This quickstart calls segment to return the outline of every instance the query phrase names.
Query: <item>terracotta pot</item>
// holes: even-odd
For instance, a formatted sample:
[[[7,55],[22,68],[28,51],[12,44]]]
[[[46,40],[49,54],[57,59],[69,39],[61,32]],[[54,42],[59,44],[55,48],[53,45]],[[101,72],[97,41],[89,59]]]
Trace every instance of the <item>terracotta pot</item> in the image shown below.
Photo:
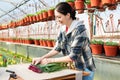
[[[48,12],[43,12],[43,19],[47,19],[48,17]]]
[[[47,44],[47,40],[43,40],[43,46],[47,47],[48,45]]]
[[[110,46],[104,45],[105,53],[106,56],[112,56],[113,57],[117,55],[118,50],[118,46]]]
[[[35,45],[39,45],[39,43],[40,45],[39,40],[34,40]]]
[[[91,9],[91,7],[92,9],[91,4],[87,4],[87,8],[89,13],[93,13],[95,11]]]
[[[56,42],[53,40],[52,41],[53,47],[54,47]]]
[[[38,17],[40,17],[38,13],[36,16],[35,14],[36,18],[36,22],[39,22],[40,20],[40,18]]]
[[[119,56],[120,54],[120,45],[119,47]]]
[[[40,21],[44,20],[43,19],[43,14],[41,14],[43,13],[39,14]]]
[[[108,6],[112,4],[112,0],[101,0],[103,5],[104,6]]]
[[[97,54],[102,54],[103,52],[103,45],[93,44],[90,45],[92,52],[92,53],[96,55]]]
[[[102,12],[105,11],[106,7],[105,9],[103,6],[101,1],[98,9],[98,11]]]
[[[52,40],[47,40],[47,46],[49,47],[53,47]]]
[[[67,2],[74,10],[75,6],[74,2]]]
[[[54,16],[54,10],[48,10],[48,17],[50,17]]]
[[[91,2],[91,7],[94,8],[99,8],[99,7],[101,0],[90,0]]]
[[[36,15],[32,16],[33,20],[32,23],[37,22],[36,16],[34,16]]]
[[[108,7],[109,10],[115,10],[117,8],[116,1],[117,0],[112,0],[112,4],[109,6]]]
[[[75,1],[75,8],[78,12],[79,13],[83,13],[84,11],[84,1],[80,0],[81,1]]]
[[[110,10],[116,10],[117,6],[116,5],[112,5],[107,8]]]
[[[116,0],[116,2],[120,2],[120,0]]]
[[[39,40],[40,47],[41,46],[43,46],[43,40]]]

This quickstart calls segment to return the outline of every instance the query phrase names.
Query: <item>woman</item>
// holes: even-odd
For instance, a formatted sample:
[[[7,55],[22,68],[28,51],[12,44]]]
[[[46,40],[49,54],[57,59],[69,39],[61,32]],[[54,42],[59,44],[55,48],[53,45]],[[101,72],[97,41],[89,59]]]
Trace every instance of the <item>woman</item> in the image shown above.
[[[33,64],[38,64],[38,63],[42,64],[46,64],[54,62],[73,62],[76,69],[86,71],[90,73],[91,74],[87,76],[83,76],[83,80],[93,80],[94,73],[95,67],[89,44],[89,38],[87,36],[85,26],[80,22],[76,20],[75,15],[75,10],[73,10],[69,4],[65,2],[62,2],[58,4],[55,9],[55,15],[56,21],[63,25],[61,28],[60,33],[59,33],[55,47],[47,54],[46,54],[43,56],[42,57],[33,59],[32,65]],[[62,50],[62,52],[65,56],[64,57],[54,58],[49,58],[51,57],[55,55],[56,55],[61,52]]]

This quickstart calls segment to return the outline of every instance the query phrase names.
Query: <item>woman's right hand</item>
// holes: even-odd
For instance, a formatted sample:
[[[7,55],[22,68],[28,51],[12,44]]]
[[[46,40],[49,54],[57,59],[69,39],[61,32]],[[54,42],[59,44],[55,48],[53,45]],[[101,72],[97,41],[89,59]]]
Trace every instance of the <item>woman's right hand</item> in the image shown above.
[[[43,58],[41,57],[37,58],[33,58],[32,60],[32,64],[36,65],[39,64],[41,63],[39,62],[41,62]]]

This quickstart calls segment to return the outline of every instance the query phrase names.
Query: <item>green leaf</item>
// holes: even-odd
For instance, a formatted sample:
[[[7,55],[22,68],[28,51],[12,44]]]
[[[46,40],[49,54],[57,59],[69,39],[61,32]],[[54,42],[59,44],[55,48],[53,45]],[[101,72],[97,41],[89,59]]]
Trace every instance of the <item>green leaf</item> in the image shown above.
[[[74,2],[74,0],[66,0],[66,2]]]
[[[87,4],[90,4],[90,0],[85,0],[86,5]]]

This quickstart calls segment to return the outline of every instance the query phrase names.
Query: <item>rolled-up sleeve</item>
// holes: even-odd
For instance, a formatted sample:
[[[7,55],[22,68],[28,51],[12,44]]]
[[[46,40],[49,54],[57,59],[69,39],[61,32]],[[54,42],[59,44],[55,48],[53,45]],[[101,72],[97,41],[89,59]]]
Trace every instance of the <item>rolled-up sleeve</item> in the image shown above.
[[[59,41],[56,41],[56,43],[53,49],[60,52],[61,51],[61,47]]]

